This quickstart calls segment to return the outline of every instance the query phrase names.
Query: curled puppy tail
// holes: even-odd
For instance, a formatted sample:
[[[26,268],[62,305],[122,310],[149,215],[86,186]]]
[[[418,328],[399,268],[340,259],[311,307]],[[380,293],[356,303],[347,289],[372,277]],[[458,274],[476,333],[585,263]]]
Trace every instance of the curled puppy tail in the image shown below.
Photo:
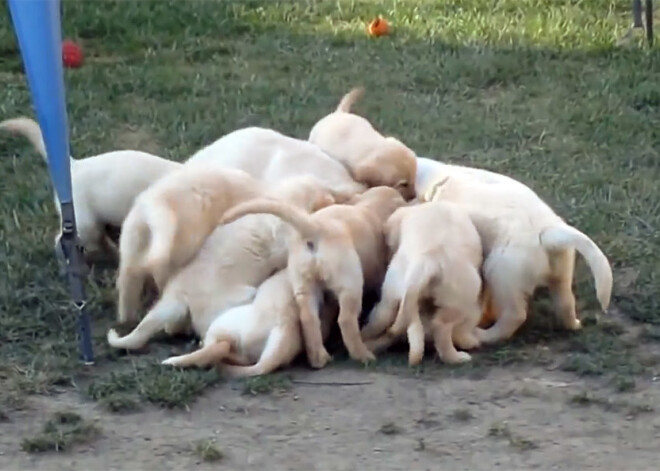
[[[18,117],[0,122],[0,129],[16,134],[24,136],[41,156],[47,164],[48,162],[47,153],[41,130],[38,123],[34,120],[26,117]]]
[[[48,164],[47,152],[42,132],[38,123],[33,119],[25,117],[17,117],[0,122],[0,129],[8,132],[21,135],[26,138],[47,164]],[[75,163],[75,159],[71,158],[71,164]]]
[[[319,229],[315,221],[311,219],[309,214],[302,210],[292,205],[285,202],[272,199],[255,199],[241,204],[227,211],[221,220],[220,224],[227,224],[249,214],[270,214],[278,217],[292,226],[303,238],[311,241],[316,240],[319,236]]]
[[[349,113],[352,106],[357,100],[361,98],[365,91],[365,87],[355,87],[342,97],[336,109],[337,112],[342,112]]]
[[[586,260],[591,270],[594,277],[597,297],[603,311],[607,311],[610,301],[612,291],[613,279],[611,267],[607,258],[597,245],[586,235],[577,229],[566,224],[562,224],[544,230],[540,235],[540,242],[543,247],[548,250],[561,250],[569,248],[575,248]]]

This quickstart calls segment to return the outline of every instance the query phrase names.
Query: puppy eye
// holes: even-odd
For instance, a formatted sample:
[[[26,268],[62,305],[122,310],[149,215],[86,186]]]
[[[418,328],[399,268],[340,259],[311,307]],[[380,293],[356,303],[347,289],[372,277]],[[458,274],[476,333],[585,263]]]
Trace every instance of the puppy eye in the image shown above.
[[[407,182],[399,182],[398,185],[400,187],[407,188],[409,185],[409,183]]]

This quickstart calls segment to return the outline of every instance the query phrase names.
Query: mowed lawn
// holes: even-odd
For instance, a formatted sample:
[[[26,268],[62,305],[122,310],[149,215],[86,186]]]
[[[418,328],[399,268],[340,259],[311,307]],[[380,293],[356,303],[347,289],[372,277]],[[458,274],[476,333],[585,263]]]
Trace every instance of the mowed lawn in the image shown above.
[[[83,68],[65,72],[73,154],[78,158],[120,148],[138,148],[180,161],[227,132],[250,125],[266,126],[305,139],[314,122],[334,108],[342,94],[355,85],[364,85],[368,92],[355,108],[384,132],[398,136],[420,155],[504,172],[531,186],[571,223],[592,237],[610,258],[616,276],[611,316],[599,315],[591,277],[580,260],[575,283],[580,313],[591,320],[581,333],[569,334],[553,328],[543,293],[533,307],[532,322],[512,342],[475,354],[474,365],[450,369],[429,358],[420,370],[443,374],[522,362],[602,376],[621,389],[634,387],[636,378],[651,374],[657,363],[638,345],[660,339],[660,258],[660,157],[660,56],[637,40],[621,48],[615,44],[630,22],[629,2],[548,0],[258,1],[63,1],[63,35],[81,41],[87,58]],[[114,272],[94,272],[88,281],[89,309],[94,321],[97,366],[83,369],[78,361],[75,322],[64,280],[59,279],[52,246],[58,223],[45,164],[23,139],[2,135],[0,141],[0,412],[19,408],[26,396],[71,388],[116,410],[135,407],[142,400],[166,406],[184,406],[217,378],[216,373],[161,368],[157,362],[173,351],[192,347],[181,342],[153,342],[146,353],[129,355],[107,349],[105,335],[115,316]],[[0,119],[33,114],[22,66],[5,6],[0,12]],[[392,22],[392,36],[376,39],[366,36],[365,21],[381,13]],[[392,366],[405,375],[405,355],[384,355],[375,368]],[[279,374],[267,384],[248,383],[248,388],[278,387],[287,379]],[[337,358],[331,368],[353,367],[355,363]]]

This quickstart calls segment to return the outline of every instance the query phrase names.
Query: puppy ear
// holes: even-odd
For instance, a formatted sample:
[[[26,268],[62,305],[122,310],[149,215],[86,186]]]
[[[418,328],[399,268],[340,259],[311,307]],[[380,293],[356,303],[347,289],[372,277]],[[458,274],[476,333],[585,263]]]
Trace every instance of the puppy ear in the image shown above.
[[[358,165],[354,170],[353,174],[353,178],[358,182],[362,183],[369,187],[375,186],[379,186],[382,179],[381,173],[376,165],[374,164],[373,159],[368,159]]]

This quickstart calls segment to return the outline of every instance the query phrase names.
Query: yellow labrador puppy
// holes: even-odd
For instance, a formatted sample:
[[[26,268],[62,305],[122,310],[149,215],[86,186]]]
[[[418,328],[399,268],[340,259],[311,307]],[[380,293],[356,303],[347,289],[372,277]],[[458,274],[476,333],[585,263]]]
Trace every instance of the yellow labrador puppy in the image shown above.
[[[463,349],[472,349],[479,345],[475,330],[481,318],[481,307],[480,303],[482,248],[479,236],[468,215],[459,206],[449,203],[431,202],[401,208],[394,212],[387,222],[385,228],[388,246],[394,255],[387,270],[381,293],[381,299],[370,314],[368,323],[362,330],[363,338],[373,337],[390,326],[386,334],[367,343],[372,349],[378,350],[388,346],[407,330],[410,348],[409,363],[415,365],[421,362],[424,352],[425,332],[419,312],[419,298],[431,298],[435,307],[430,329],[439,356],[445,363],[459,363],[471,360],[470,354],[456,351],[454,341]]]
[[[182,164],[147,153],[131,150],[125,150],[105,153],[79,160],[71,157],[71,171],[73,203],[79,240],[87,253],[89,260],[108,253],[117,257],[116,245],[106,236],[105,225],[121,227],[137,195],[163,176],[179,168]],[[25,136],[47,163],[47,155],[40,127],[34,120],[24,117],[20,117],[0,122],[0,129]],[[61,257],[59,246],[60,233],[55,240],[56,253]],[[55,206],[61,218],[59,201],[54,193]]]
[[[307,141],[296,139],[267,128],[251,127],[231,132],[195,153],[187,160],[186,164],[218,165],[222,167],[243,170],[258,180],[271,183],[287,178],[302,175],[313,175],[337,192],[345,192],[351,195],[363,192],[366,188],[354,180],[343,165],[325,153],[317,146]]]
[[[232,307],[251,302],[260,284],[275,271],[285,268],[288,254],[287,237],[291,229],[277,217],[270,215],[251,215],[229,224],[216,227],[193,260],[170,278],[167,282],[160,298],[134,330],[123,338],[113,329],[108,332],[108,341],[114,348],[141,349],[153,335],[162,330],[170,334],[183,330],[189,319],[193,330],[200,338],[204,338],[211,324],[219,314]],[[333,203],[332,195],[313,177],[298,177],[286,180],[279,185],[279,197],[305,211],[314,211]]]
[[[259,196],[273,196],[278,194],[278,185],[264,185],[242,171],[201,165],[183,166],[159,180],[137,197],[135,203],[124,222],[120,238],[120,260],[117,286],[119,294],[118,322],[135,321],[143,287],[148,277],[152,278],[160,292],[171,274],[185,265],[195,256],[204,241],[217,225],[226,210],[240,203]]]
[[[363,288],[377,289],[382,284],[387,262],[387,251],[382,226],[394,210],[406,203],[396,190],[385,186],[372,188],[354,197],[351,204],[330,206],[310,215],[284,202],[257,200],[240,205],[225,214],[222,223],[228,223],[246,215],[266,213],[278,216],[291,225],[295,230],[289,244],[288,270],[293,289],[300,311],[301,321],[308,359],[311,367],[322,368],[331,358],[323,344],[319,321],[318,304],[324,288],[332,292],[340,304],[338,322],[343,339],[351,358],[365,362],[375,359],[373,353],[368,350],[360,337],[358,319],[362,304]]]
[[[235,377],[242,377],[268,374],[289,363],[303,350],[303,343],[299,315],[299,310],[286,269],[282,269],[261,284],[252,303],[235,307],[219,315],[210,326],[204,339],[202,348],[191,353],[168,358],[162,363],[180,367],[217,365],[222,372]],[[336,310],[330,312],[328,306],[320,304],[323,335],[326,339],[330,327],[329,322]]]
[[[363,88],[355,88],[342,98],[336,110],[318,121],[313,127],[309,136],[309,141],[315,144],[348,167],[354,179],[370,187],[379,186],[389,186],[398,190],[407,201],[415,197],[416,155],[411,149],[394,137],[386,137],[377,131],[367,119],[350,112],[351,105],[363,94]]]
[[[606,256],[590,238],[564,221],[527,186],[510,178],[484,171],[419,159],[421,163],[417,186],[418,193],[422,200],[453,202],[462,206],[468,213],[479,233],[484,247],[485,258],[482,271],[491,297],[497,321],[491,328],[479,332],[479,340],[484,343],[492,343],[510,338],[527,318],[527,300],[538,286],[549,287],[556,314],[566,329],[575,330],[582,327],[576,315],[572,283],[576,250],[585,258],[594,276],[597,297],[604,312],[608,309],[611,296],[613,279],[610,265]]]

